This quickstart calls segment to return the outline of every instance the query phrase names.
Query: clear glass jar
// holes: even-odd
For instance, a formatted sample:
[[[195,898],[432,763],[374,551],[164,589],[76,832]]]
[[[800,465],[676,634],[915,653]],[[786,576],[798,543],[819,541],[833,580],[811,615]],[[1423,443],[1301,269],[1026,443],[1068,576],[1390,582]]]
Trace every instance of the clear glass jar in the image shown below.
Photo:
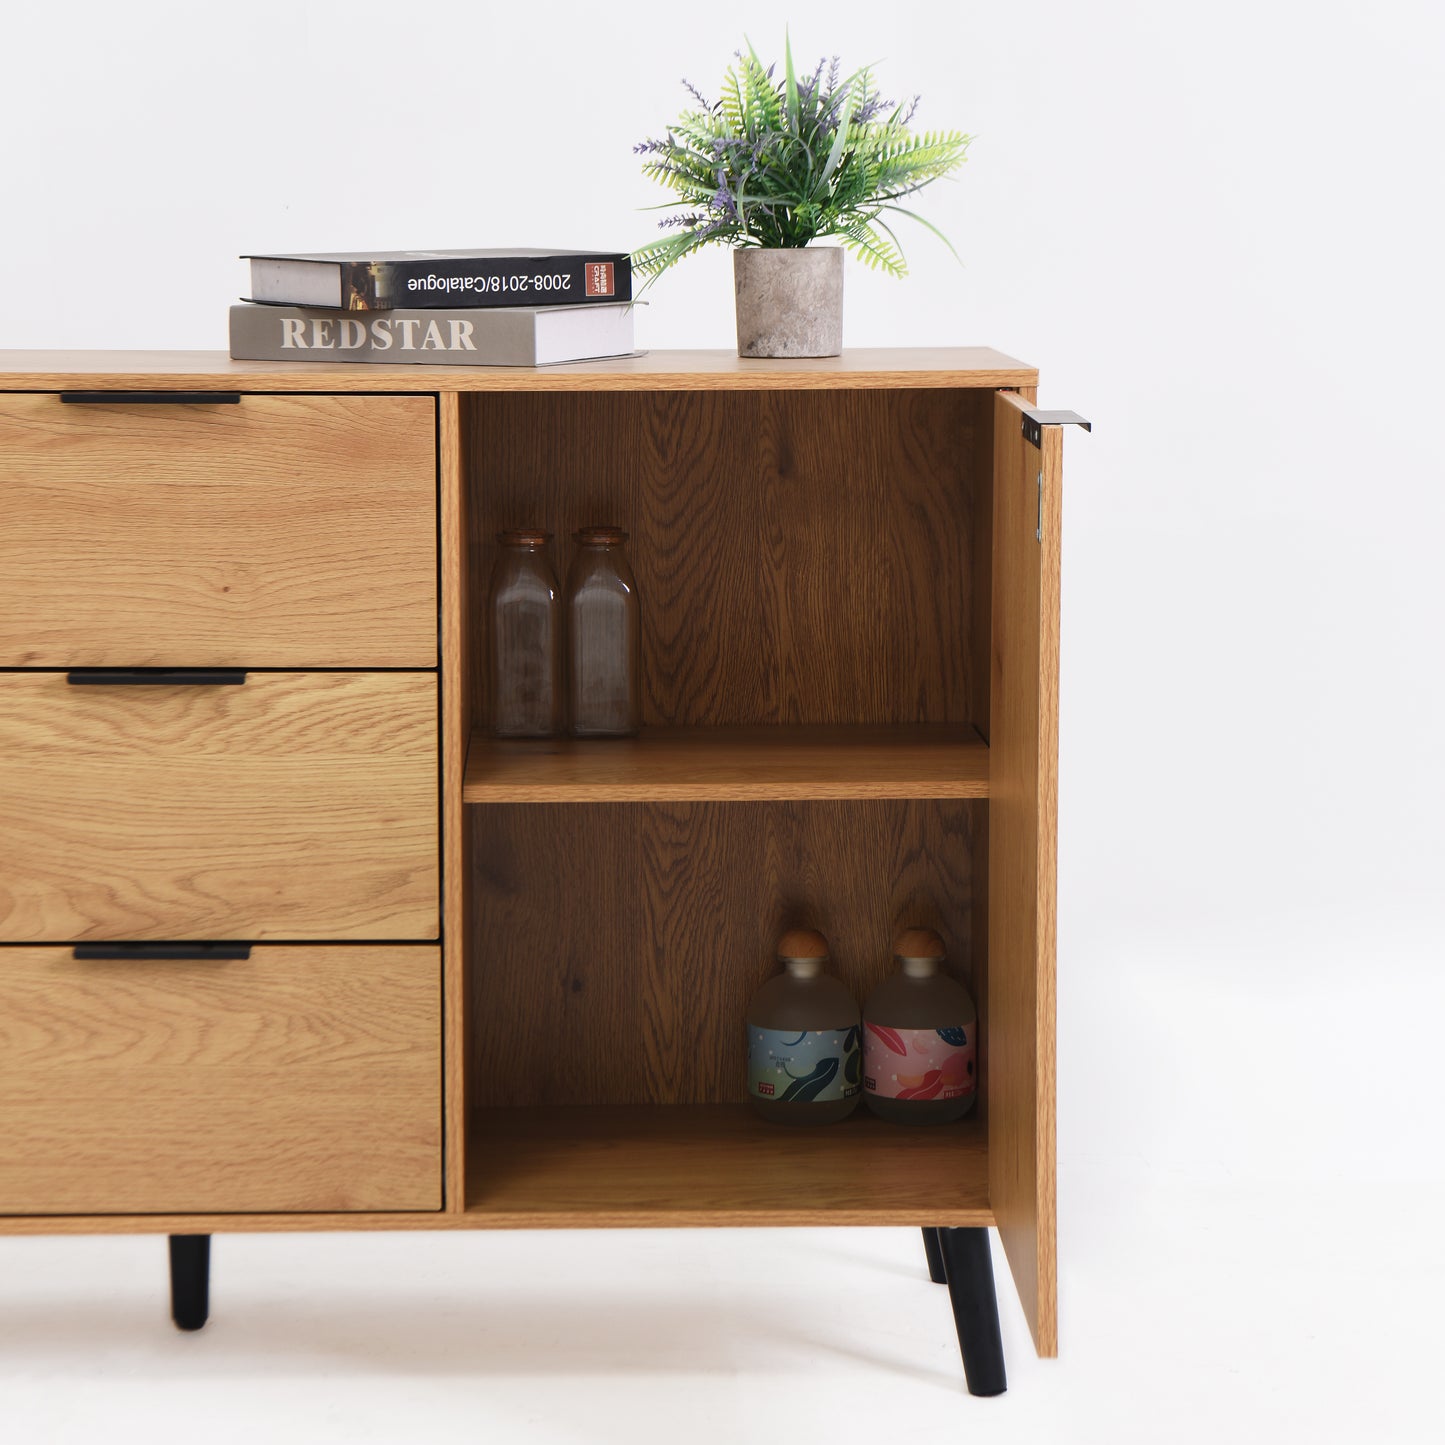
[[[546,551],[551,534],[540,530],[512,529],[497,534],[501,550],[492,571],[487,610],[490,721],[492,732],[501,737],[542,737],[560,734],[564,724],[562,673],[562,604],[557,581]]]
[[[864,1097],[871,1112],[897,1123],[946,1123],[962,1117],[973,1107],[977,1093],[977,1013],[969,993],[943,970],[945,951],[941,937],[931,929],[908,929],[895,941],[894,956],[901,968],[872,991],[864,1006]]]
[[[641,641],[639,603],[636,584],[624,550],[628,534],[615,527],[592,527],[574,534],[577,550],[568,573],[565,597],[568,637],[568,692],[571,731],[578,736],[628,736],[641,729],[640,663]]]
[[[813,930],[793,929],[778,942],[777,955],[785,970],[766,981],[752,998],[746,1013],[749,1101],[757,1112],[771,1121],[790,1124],[824,1124],[844,1119],[855,1109],[861,1088],[860,1009],[844,983],[823,971],[830,955],[825,938]]]

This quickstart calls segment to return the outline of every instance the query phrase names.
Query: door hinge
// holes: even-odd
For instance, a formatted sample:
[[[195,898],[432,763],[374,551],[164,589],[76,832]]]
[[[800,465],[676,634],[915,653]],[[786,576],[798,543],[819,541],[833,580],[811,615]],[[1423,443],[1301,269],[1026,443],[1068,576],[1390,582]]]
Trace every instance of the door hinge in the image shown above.
[[[1064,425],[1077,424],[1087,431],[1092,431],[1092,424],[1072,410],[1045,410],[1029,407],[1022,412],[1022,434],[1025,440],[1035,447],[1040,447],[1042,439],[1042,426],[1047,425]]]
[[[1042,541],[1042,504],[1043,474],[1041,469],[1037,477],[1037,502],[1036,525],[1036,541]]]

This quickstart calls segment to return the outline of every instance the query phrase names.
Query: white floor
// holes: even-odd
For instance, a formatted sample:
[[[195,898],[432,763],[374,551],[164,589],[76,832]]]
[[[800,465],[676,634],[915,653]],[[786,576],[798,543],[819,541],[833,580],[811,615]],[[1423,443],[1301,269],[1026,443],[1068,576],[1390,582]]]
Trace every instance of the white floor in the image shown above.
[[[1192,1181],[1133,1170],[1118,1177],[1119,1190],[1070,1188],[1063,1241],[1063,1358],[1036,1361],[998,1259],[1010,1393],[993,1401],[965,1395],[945,1290],[928,1283],[918,1233],[901,1230],[233,1237],[216,1241],[212,1323],[198,1336],[179,1335],[166,1320],[164,1243],[156,1239],[0,1240],[0,1438],[13,1445],[47,1442],[470,1442],[809,1441],[896,1442],[975,1438],[993,1441],[1439,1441],[1441,1425],[1429,1399],[1443,1262],[1417,1253],[1440,1214],[1442,1200],[1395,1217],[1385,1233],[1367,1230],[1356,1201],[1320,1205],[1223,1182],[1213,1198]]]
[[[1445,1000],[1434,935],[1392,939],[1387,953],[1337,929],[1333,940],[1282,948],[1268,937],[1223,948],[1173,937],[1167,950],[1108,951],[1081,935],[1059,982],[1061,1359],[1037,1362],[1002,1257],[994,1250],[1010,1391],[994,1401],[966,1396],[945,1289],[929,1284],[916,1230],[616,1232],[218,1237],[215,1244],[212,1323],[200,1335],[179,1335],[167,1320],[165,1243],[159,1238],[0,1239],[0,1444],[390,1442],[769,1442],[923,1445],[935,1439],[1172,1444],[1226,1440],[1392,1445],[1445,1439],[1445,1402],[1438,1398],[1445,1284],[1445,1174],[1435,1037]],[[1360,962],[1375,958],[1366,993]]]

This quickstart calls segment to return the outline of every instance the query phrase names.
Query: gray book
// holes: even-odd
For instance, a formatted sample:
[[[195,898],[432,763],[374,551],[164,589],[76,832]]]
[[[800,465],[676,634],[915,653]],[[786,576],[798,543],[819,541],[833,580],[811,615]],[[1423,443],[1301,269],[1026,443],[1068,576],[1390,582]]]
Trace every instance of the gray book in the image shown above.
[[[230,355],[233,359],[478,366],[537,366],[634,354],[633,303],[576,307],[396,310],[366,312],[245,304],[230,307]]]

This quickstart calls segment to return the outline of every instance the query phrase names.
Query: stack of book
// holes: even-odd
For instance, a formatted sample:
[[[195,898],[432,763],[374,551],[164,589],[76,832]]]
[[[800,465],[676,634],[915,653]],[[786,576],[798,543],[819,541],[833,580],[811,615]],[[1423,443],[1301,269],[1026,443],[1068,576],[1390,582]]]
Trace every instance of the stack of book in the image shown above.
[[[251,296],[230,310],[230,356],[257,360],[534,366],[631,354],[635,352],[630,257],[625,253],[517,249],[507,250],[250,255]]]

